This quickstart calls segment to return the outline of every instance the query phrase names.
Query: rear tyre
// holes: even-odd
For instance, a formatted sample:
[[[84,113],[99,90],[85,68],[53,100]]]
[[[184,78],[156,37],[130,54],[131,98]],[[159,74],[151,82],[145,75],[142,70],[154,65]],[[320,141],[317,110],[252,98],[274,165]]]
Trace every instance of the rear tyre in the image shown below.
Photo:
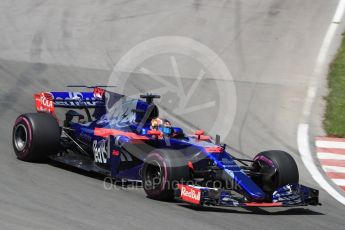
[[[51,115],[46,113],[30,113],[21,115],[16,119],[13,129],[12,140],[14,150],[16,155],[18,159],[25,161],[41,161],[45,159],[48,154],[57,154],[59,147],[60,133],[60,129],[58,123],[55,118]]]
[[[260,153],[255,156],[254,161],[252,166],[255,172],[258,172],[262,175],[260,176],[253,177],[253,179],[266,193],[271,194],[276,190],[284,185],[298,183],[299,179],[298,167],[295,161],[290,154],[283,151],[275,150],[265,151]]]
[[[190,173],[185,156],[181,152],[172,150],[155,150],[150,153],[145,159],[142,174],[142,179],[144,190],[148,197],[153,199],[169,201],[174,199],[174,191],[178,182],[186,182],[190,177]]]

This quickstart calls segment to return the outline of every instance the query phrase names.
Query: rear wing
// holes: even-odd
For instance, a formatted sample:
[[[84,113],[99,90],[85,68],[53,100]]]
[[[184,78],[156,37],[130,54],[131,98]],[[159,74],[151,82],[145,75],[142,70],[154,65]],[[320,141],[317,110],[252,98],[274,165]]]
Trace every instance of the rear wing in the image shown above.
[[[34,94],[34,96],[37,112],[43,112],[54,113],[56,107],[67,108],[93,108],[104,107],[105,103],[104,96],[105,90],[99,88],[95,88],[93,92],[42,92]]]
[[[74,108],[78,107],[83,108],[87,107],[88,108],[92,108],[101,107],[105,105],[104,101],[103,94],[98,95],[93,92],[51,92],[52,98],[53,103],[55,107]]]

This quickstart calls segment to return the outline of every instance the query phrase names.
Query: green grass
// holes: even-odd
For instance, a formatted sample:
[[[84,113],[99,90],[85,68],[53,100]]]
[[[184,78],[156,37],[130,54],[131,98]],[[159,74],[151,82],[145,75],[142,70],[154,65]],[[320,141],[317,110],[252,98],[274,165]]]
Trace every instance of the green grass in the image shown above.
[[[331,65],[328,77],[329,94],[326,98],[327,103],[325,116],[324,121],[324,126],[326,133],[330,136],[345,137],[345,38],[343,33],[342,45],[339,50],[337,55]]]

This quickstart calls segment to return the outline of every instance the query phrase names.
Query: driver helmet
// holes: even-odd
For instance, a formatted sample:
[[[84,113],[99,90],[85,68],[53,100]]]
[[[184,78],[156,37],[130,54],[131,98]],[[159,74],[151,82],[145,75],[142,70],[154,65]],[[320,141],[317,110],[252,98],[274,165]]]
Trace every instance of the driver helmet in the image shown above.
[[[173,132],[171,122],[169,120],[165,119],[157,118],[155,118],[151,120],[151,127],[149,128],[156,130],[160,130],[164,136],[171,136]]]
[[[162,125],[163,122],[160,118],[156,117],[158,118],[154,118],[151,120],[151,124],[150,129],[154,130],[158,130],[161,125]]]

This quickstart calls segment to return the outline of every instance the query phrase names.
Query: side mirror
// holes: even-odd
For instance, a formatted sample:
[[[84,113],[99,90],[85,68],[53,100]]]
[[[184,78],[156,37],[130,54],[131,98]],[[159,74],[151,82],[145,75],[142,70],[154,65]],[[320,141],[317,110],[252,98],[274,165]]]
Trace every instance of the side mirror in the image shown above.
[[[204,134],[204,130],[196,130],[194,134],[197,136],[205,135]]]
[[[205,136],[204,134],[204,130],[196,130],[194,133],[197,137],[198,140],[207,140],[207,141],[211,139],[210,136]]]

